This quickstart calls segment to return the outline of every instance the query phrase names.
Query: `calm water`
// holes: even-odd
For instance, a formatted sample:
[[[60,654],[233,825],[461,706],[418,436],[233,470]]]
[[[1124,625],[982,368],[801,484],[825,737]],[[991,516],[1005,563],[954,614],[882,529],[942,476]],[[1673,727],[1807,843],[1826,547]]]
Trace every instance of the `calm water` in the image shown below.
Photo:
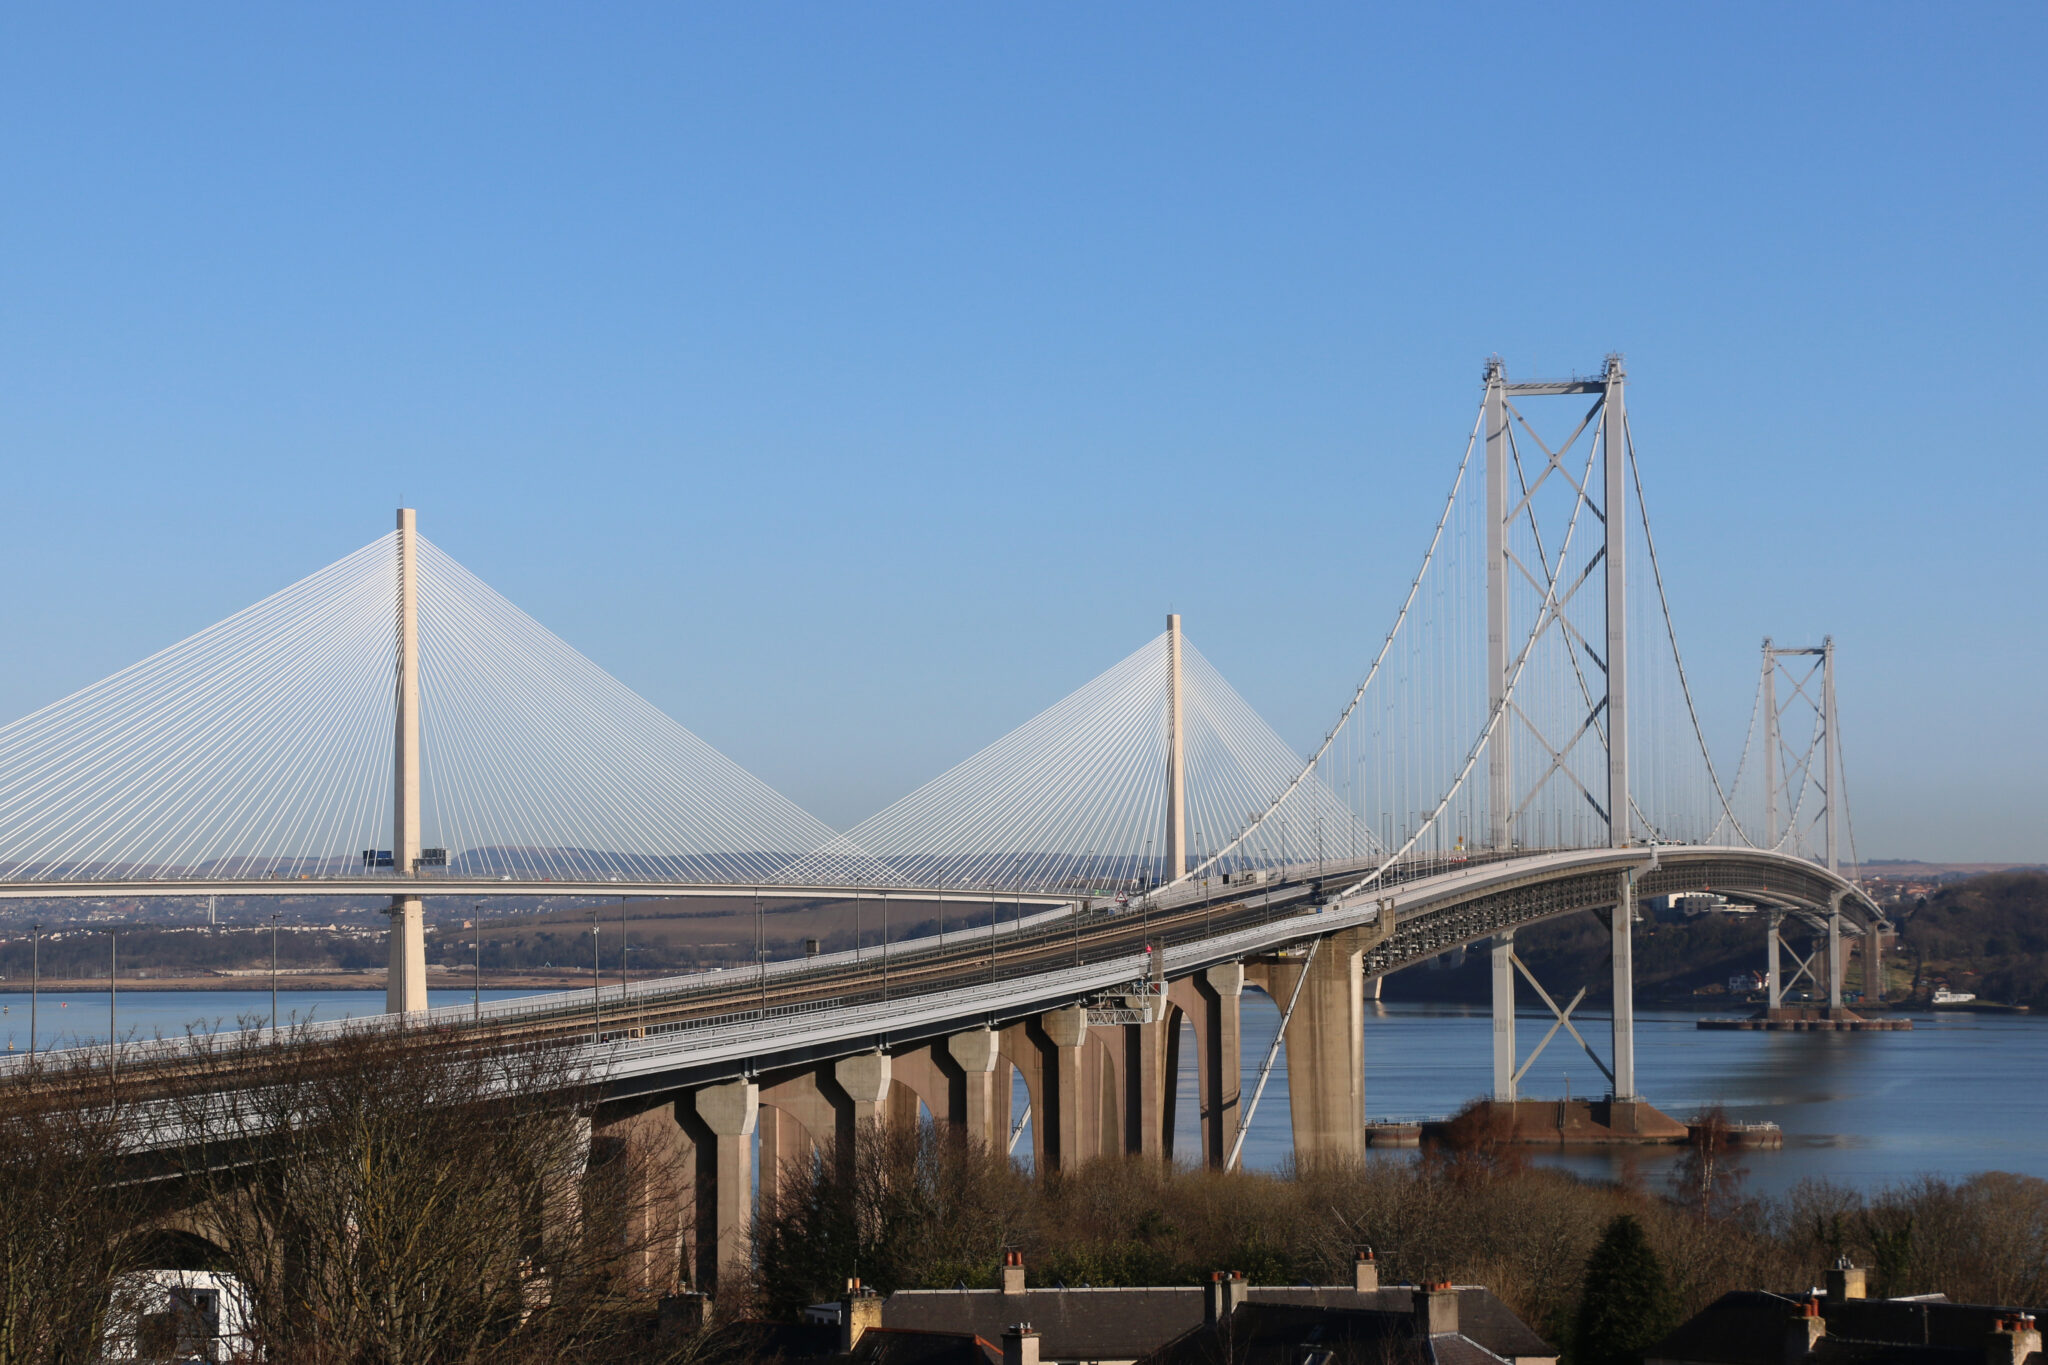
[[[1785,1132],[1784,1150],[1745,1153],[1749,1189],[1775,1193],[1811,1176],[1869,1188],[1929,1171],[1953,1177],[1995,1168],[2048,1178],[2048,1098],[2039,1082],[2048,1072],[2048,1018],[1951,1012],[1914,1014],[1912,1032],[1780,1033],[1698,1030],[1695,1011],[1638,1011],[1636,1027],[1637,1087],[1658,1108],[1680,1119],[1718,1102],[1734,1120],[1774,1120]],[[1446,1114],[1491,1088],[1491,1016],[1483,1007],[1369,1003],[1365,1031],[1367,1112],[1373,1118]],[[1568,1035],[1560,1032],[1522,1083],[1526,1097],[1605,1093],[1607,1082]],[[1246,1144],[1247,1164],[1271,1168],[1289,1154],[1283,1049]],[[1609,1152],[1543,1158],[1590,1175],[1624,1175],[1628,1166],[1655,1187],[1678,1157],[1671,1149],[1622,1148]],[[1265,996],[1247,991],[1243,1001],[1247,1095],[1278,1023],[1278,1010]],[[1550,1024],[1549,1015],[1521,1015],[1517,1036],[1525,1055]],[[1582,1033],[1605,1057],[1610,1021],[1573,1015]],[[1177,1117],[1193,1104],[1193,1082],[1184,1077]]]
[[[117,999],[117,1032],[123,1038],[182,1037],[189,1026],[209,1030],[247,1022],[267,1024],[272,999],[267,987],[256,990],[188,991],[120,990]],[[41,1050],[104,1043],[108,1036],[108,996],[106,992],[44,992],[38,1004],[37,1045]],[[384,993],[381,988],[362,991],[279,991],[278,1008],[287,1023],[299,1020],[334,1020],[383,1012]],[[0,993],[0,1047],[7,1051],[27,1051],[30,1032],[30,997],[25,993]],[[471,1002],[469,990],[434,990],[427,993],[430,1007]],[[528,993],[527,991],[482,991],[485,1001]]]
[[[1914,1015],[1914,1031],[1875,1033],[1763,1033],[1698,1031],[1695,1012],[1644,1011],[1637,1018],[1638,1083],[1646,1098],[1676,1118],[1717,1102],[1735,1119],[1776,1121],[1787,1135],[1783,1151],[1745,1154],[1750,1189],[1778,1192],[1809,1176],[1870,1187],[1928,1172],[1952,1176],[1999,1168],[2048,1178],[2048,1018],[1944,1012]],[[1444,1115],[1490,1087],[1491,1022],[1485,1009],[1442,1005],[1369,1003],[1365,1034],[1367,1111],[1372,1118]],[[121,991],[118,1028],[124,1037],[180,1036],[189,1023],[210,1027],[268,1016],[271,995],[265,989],[209,992]],[[102,1042],[107,1036],[107,995],[100,993],[44,993],[39,1028],[42,1047]],[[1524,1081],[1524,1095],[1604,1094],[1605,1080],[1568,1035],[1559,1034]],[[1274,1169],[1290,1152],[1284,1048],[1256,1114],[1244,1155],[1248,1167]],[[1677,1158],[1670,1149],[1625,1149],[1540,1158],[1593,1176],[1636,1174],[1654,1187]],[[288,1019],[335,1019],[381,1012],[383,992],[285,992],[279,1006]],[[1249,1097],[1279,1019],[1270,999],[1249,990],[1244,997],[1244,1093]],[[1192,1038],[1187,1038],[1177,1111],[1176,1150],[1199,1150]],[[28,1040],[28,998],[0,992],[0,1047],[24,1051]],[[1524,1014],[1518,1031],[1525,1054],[1548,1026],[1548,1016]],[[1606,1053],[1608,1020],[1573,1016],[1590,1042]],[[431,1005],[466,1003],[469,991],[430,991]],[[522,993],[486,990],[488,1000]],[[1386,1159],[1409,1160],[1413,1154],[1395,1150]],[[1028,1132],[1017,1152],[1031,1150]]]

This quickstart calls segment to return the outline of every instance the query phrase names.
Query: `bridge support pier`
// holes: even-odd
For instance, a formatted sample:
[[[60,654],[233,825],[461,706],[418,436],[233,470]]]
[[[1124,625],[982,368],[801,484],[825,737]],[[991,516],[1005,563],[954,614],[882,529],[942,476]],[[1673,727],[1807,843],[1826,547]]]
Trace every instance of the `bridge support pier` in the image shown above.
[[[944,1054],[958,1074],[948,1076],[949,1103],[946,1119],[969,1143],[994,1147],[1008,1138],[996,1125],[995,1087],[999,1050],[997,1035],[985,1027],[953,1035],[946,1040]]]
[[[1782,911],[1769,910],[1766,917],[1767,931],[1767,969],[1766,973],[1767,1007],[1773,1014],[1782,1008],[1783,985],[1780,950],[1781,944],[1780,931],[1782,920]]]
[[[1510,929],[1494,936],[1491,947],[1493,1098],[1495,1102],[1512,1104],[1517,1100],[1518,1086],[1516,1078],[1517,1052],[1514,971],[1514,931]]]
[[[1203,1163],[1220,1169],[1236,1132],[1242,1088],[1241,1000],[1246,971],[1242,963],[1225,963],[1169,984],[1167,999],[1183,1013],[1193,1030],[1197,1054],[1198,1087]]]
[[[1323,1162],[1361,1159],[1365,1151],[1362,945],[1357,930],[1330,935],[1305,970],[1302,959],[1282,957],[1252,964],[1248,974],[1276,1003],[1297,1000],[1284,1036],[1295,1161],[1303,1169]]]
[[[694,1094],[685,1128],[695,1146],[695,1284],[705,1292],[714,1293],[745,1271],[749,1256],[754,1192],[753,1169],[753,1141],[758,1115],[758,1088],[752,1081],[737,1080],[705,1087]]]
[[[1827,959],[1829,1002],[1830,1009],[1838,1011],[1843,1007],[1842,992],[1843,963],[1841,930],[1842,924],[1838,899],[1831,909],[1828,922]]]
[[[425,975],[423,901],[413,897],[394,897],[389,911],[387,997],[386,1013],[415,1013],[428,1009]]]
[[[1612,948],[1612,1053],[1614,1097],[1618,1100],[1636,1099],[1633,1046],[1633,1011],[1632,928],[1636,904],[1636,888],[1634,878],[1629,872],[1619,873],[1617,897],[1611,916]]]
[[[1044,1050],[1046,1066],[1041,1087],[1045,1109],[1042,1146],[1046,1149],[1046,1170],[1072,1172],[1093,1154],[1088,1138],[1096,1126],[1089,1121],[1096,1088],[1086,1083],[1083,1053],[1089,1037],[1086,1009],[1073,1007],[1041,1015],[1040,1027],[1049,1047]]]
[[[866,1124],[885,1124],[890,1116],[888,1104],[893,1079],[892,1058],[886,1053],[878,1050],[839,1060],[834,1064],[833,1077],[850,1101],[850,1111],[842,1117],[840,1140],[847,1143]],[[844,1132],[846,1119],[850,1119],[853,1132]]]

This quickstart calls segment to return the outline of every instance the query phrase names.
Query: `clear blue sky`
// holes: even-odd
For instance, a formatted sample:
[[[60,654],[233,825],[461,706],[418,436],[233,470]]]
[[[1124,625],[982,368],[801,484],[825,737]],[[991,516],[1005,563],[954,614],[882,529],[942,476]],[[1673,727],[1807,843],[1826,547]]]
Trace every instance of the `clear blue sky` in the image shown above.
[[[1484,7],[1315,5],[217,6],[11,6],[0,12],[0,622],[0,715],[16,716],[192,631],[384,532],[402,498],[434,540],[630,685],[828,821],[848,824],[1022,720],[1151,636],[1169,606],[1245,696],[1297,744],[1318,736],[1388,622],[1473,415],[1482,358],[1499,351],[1516,374],[1593,369],[1610,348],[1629,355],[1632,415],[1695,679],[1730,763],[1751,700],[1758,638],[1837,637],[1857,839],[1864,856],[2048,859],[2042,343],[2048,11],[2039,6]]]

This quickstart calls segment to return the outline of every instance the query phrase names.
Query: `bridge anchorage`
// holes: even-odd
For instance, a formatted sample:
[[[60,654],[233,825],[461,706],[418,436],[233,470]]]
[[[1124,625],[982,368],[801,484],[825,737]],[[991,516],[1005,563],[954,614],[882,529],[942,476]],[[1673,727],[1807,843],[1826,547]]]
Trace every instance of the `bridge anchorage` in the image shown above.
[[[1165,631],[1036,717],[851,829],[834,832],[661,713],[495,593],[419,533],[408,509],[391,535],[124,671],[0,730],[0,897],[334,895],[390,902],[390,1020],[456,1046],[473,1009],[425,1010],[421,907],[430,896],[861,896],[940,929],[756,967],[482,1005],[485,1033],[559,1039],[602,1077],[594,1133],[658,1155],[690,1209],[675,1271],[709,1289],[744,1256],[758,1158],[762,1207],[775,1206],[781,1163],[925,1115],[973,1139],[1029,1146],[1043,1172],[1114,1154],[1236,1165],[1282,1059],[1297,1162],[1351,1161],[1366,1151],[1364,983],[1467,945],[1490,945],[1494,986],[1493,1100],[1519,1126],[1531,1064],[1516,1038],[1517,974],[1552,1011],[1550,1033],[1596,1051],[1578,1022],[1584,991],[1562,1005],[1514,956],[1521,926],[1590,912],[1614,941],[1604,1095],[1573,1116],[1579,1137],[1655,1139],[1684,1133],[1641,1099],[1634,1060],[1632,934],[1647,901],[1690,895],[1740,895],[1773,924],[1819,926],[1831,944],[1874,939],[1882,917],[1839,868],[1847,820],[1829,646],[1812,685],[1777,676],[1809,655],[1768,650],[1750,749],[1726,786],[1713,766],[1677,646],[1615,356],[1594,377],[1518,382],[1490,360],[1472,427],[1419,564],[1354,690],[1305,759],[1272,731],[1168,617]],[[1245,990],[1264,991],[1283,1015],[1273,1048],[1246,1059],[1240,1023]],[[119,1048],[123,1084],[144,1087],[179,1045],[137,1042]],[[1177,1077],[1196,1073],[1195,1151],[1175,1150]],[[1815,746],[1789,743],[1805,701],[1819,704]]]

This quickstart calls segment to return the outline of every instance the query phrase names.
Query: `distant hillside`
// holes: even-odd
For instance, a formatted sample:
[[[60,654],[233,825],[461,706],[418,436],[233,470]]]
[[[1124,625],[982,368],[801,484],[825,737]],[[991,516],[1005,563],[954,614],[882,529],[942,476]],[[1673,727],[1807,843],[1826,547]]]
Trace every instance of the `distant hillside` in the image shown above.
[[[1698,988],[1724,988],[1729,975],[1764,968],[1767,953],[1763,926],[1756,917],[1709,915],[1685,923],[1661,924],[1646,920],[1637,927],[1633,940],[1635,982],[1638,1000],[1692,1000]],[[1571,915],[1517,929],[1516,952],[1561,1003],[1584,984],[1591,1002],[1611,1000],[1611,949],[1603,912]],[[1389,977],[1384,988],[1385,999],[1483,1002],[1491,999],[1488,949],[1482,942],[1468,951],[1463,966],[1433,969],[1425,963]],[[1527,999],[1526,983],[1517,987]]]
[[[1927,898],[1893,909],[1901,924],[1901,949],[1917,960],[1922,978],[1943,976],[1951,986],[1976,992],[1985,999],[2048,1009],[2048,871],[2014,871],[1983,874],[1942,888]]]

